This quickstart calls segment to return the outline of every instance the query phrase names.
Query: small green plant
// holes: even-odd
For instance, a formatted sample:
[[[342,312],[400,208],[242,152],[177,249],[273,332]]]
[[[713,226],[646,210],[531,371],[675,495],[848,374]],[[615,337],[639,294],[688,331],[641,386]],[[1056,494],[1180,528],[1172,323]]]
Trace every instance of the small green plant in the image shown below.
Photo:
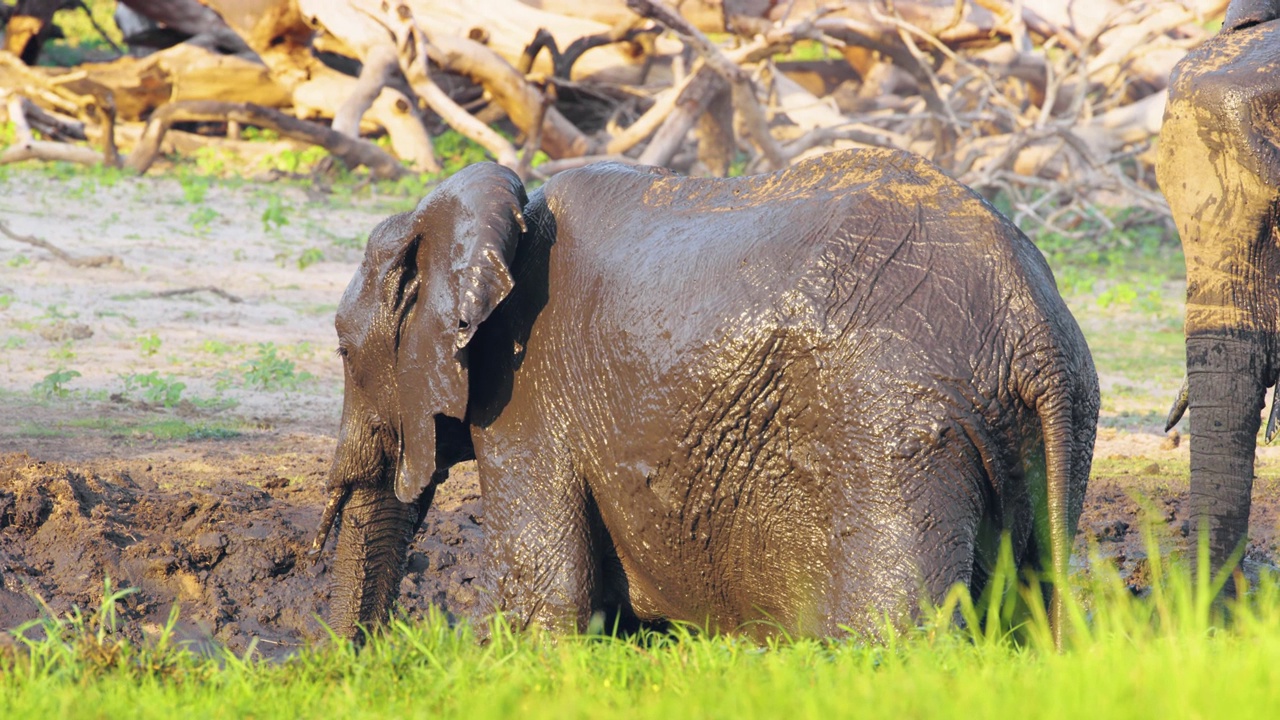
[[[72,341],[67,341],[49,352],[50,358],[61,363],[70,362],[77,358]]]
[[[143,400],[154,405],[162,405],[166,407],[172,407],[177,405],[186,386],[183,382],[177,380],[171,376],[161,377],[157,370],[146,374],[136,373],[121,377],[125,387],[124,394],[129,395],[140,390]]]
[[[64,312],[60,303],[54,303],[46,306],[45,311],[37,320],[54,322],[62,320],[71,320],[79,317],[78,311]]]
[[[1126,308],[1131,307],[1138,297],[1137,290],[1129,283],[1120,283],[1102,292],[1097,299],[1097,303],[1101,308],[1108,309],[1113,307]]]
[[[8,310],[15,298],[11,295],[6,293],[7,294],[0,294],[0,311]]]
[[[297,264],[300,270],[304,270],[311,265],[324,260],[323,252],[317,248],[308,248],[301,253],[297,260]]]
[[[453,130],[449,130],[433,138],[433,143],[436,153],[441,159],[444,176],[449,176],[472,164],[485,161],[487,157],[483,147]]]
[[[202,206],[188,215],[188,221],[195,230],[202,235],[208,232],[213,221],[218,219],[220,215],[217,211],[210,207],[206,206]]]
[[[139,337],[138,341],[141,354],[145,357],[150,357],[155,355],[158,351],[162,344],[160,337],[156,333],[151,333],[147,335]]]
[[[263,212],[261,218],[263,225],[264,231],[269,232],[278,229],[290,223],[286,215],[284,201],[278,194],[273,194],[268,196],[266,209]]]
[[[279,132],[268,128],[260,128],[253,126],[246,126],[241,131],[241,139],[248,141],[275,141],[280,139]]]
[[[284,389],[292,389],[313,378],[310,373],[297,370],[294,361],[279,356],[277,346],[271,342],[258,344],[256,357],[248,360],[240,366],[246,384],[263,390]]]
[[[51,398],[55,397],[62,398],[66,397],[70,392],[66,387],[66,383],[82,375],[79,371],[60,368],[47,375],[33,386],[34,393],[38,396],[46,398]]]
[[[209,178],[188,172],[179,176],[178,180],[182,189],[184,201],[191,204],[198,204],[203,203],[211,183]]]
[[[24,254],[21,253],[7,261],[7,265],[12,268],[19,268],[31,263],[30,259]]]
[[[198,348],[203,352],[219,356],[224,355],[235,350],[235,346],[219,340],[204,340]]]
[[[10,335],[5,338],[3,344],[0,344],[0,349],[8,350],[15,349],[19,349],[25,346],[26,342],[24,338],[18,336]]]
[[[323,148],[318,146],[311,146],[302,150],[284,150],[274,155],[267,156],[262,159],[261,164],[269,169],[273,169],[292,174],[304,171],[312,167],[329,153]]]
[[[194,154],[195,166],[201,174],[213,176],[222,176],[228,172],[231,153],[224,149],[211,146],[197,148]]]

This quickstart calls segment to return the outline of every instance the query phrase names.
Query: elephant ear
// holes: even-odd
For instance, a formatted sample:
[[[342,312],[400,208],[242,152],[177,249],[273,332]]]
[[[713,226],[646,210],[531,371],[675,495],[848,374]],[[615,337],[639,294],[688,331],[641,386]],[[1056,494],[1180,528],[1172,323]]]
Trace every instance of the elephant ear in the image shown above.
[[[404,258],[417,276],[414,296],[406,300],[399,325],[395,374],[400,405],[400,465],[396,480],[396,495],[402,502],[414,502],[438,469],[436,427],[437,414],[465,421],[469,396],[468,345],[480,326],[514,287],[510,266],[525,227],[522,212],[528,198],[519,177],[500,165],[485,163],[466,167],[436,188],[413,212],[413,232],[419,239],[413,259]]]

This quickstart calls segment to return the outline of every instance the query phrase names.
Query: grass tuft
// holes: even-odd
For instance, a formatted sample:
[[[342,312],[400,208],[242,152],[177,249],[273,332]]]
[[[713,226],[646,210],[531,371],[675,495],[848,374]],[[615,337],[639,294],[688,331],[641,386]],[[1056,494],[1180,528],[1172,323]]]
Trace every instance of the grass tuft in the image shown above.
[[[206,717],[401,717],[728,717],[1022,717],[1032,708],[1043,717],[1266,716],[1280,698],[1272,670],[1280,659],[1280,582],[1267,575],[1240,600],[1214,605],[1205,572],[1197,583],[1185,562],[1152,553],[1153,590],[1139,598],[1097,557],[1070,605],[1070,648],[1054,651],[1038,583],[1015,578],[1006,552],[991,585],[996,591],[974,602],[959,588],[917,627],[884,631],[879,642],[776,639],[759,644],[738,637],[702,634],[687,626],[625,639],[605,635],[553,638],[538,632],[516,632],[499,617],[483,627],[484,643],[470,624],[453,625],[438,611],[421,620],[395,619],[360,652],[334,639],[276,663],[228,653],[200,654],[173,638],[177,615],[153,638],[139,644],[123,640],[114,606],[127,591],[105,591],[102,610],[28,625],[18,632],[19,648],[0,654],[0,711],[6,716],[169,717],[176,713]]]

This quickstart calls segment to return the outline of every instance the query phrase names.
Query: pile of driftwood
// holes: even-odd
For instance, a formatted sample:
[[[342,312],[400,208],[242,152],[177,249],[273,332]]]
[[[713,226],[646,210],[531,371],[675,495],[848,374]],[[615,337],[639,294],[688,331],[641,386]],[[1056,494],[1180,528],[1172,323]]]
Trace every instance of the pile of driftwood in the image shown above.
[[[1018,217],[1066,232],[1101,204],[1166,212],[1152,182],[1150,146],[1159,128],[1169,72],[1177,60],[1208,35],[1227,0],[440,0],[120,0],[116,17],[129,46],[117,60],[54,69],[30,64],[53,14],[67,0],[20,0],[8,9],[5,51],[0,51],[0,118],[14,123],[15,141],[0,153],[0,164],[32,158],[121,165],[144,173],[162,154],[236,141],[244,127],[257,126],[324,149],[348,167],[364,166],[377,179],[440,170],[430,137],[451,127],[527,178],[546,176],[599,159],[662,165],[698,175],[767,171],[834,147],[881,146],[908,149],[930,158],[958,179],[988,194],[1005,193]]]

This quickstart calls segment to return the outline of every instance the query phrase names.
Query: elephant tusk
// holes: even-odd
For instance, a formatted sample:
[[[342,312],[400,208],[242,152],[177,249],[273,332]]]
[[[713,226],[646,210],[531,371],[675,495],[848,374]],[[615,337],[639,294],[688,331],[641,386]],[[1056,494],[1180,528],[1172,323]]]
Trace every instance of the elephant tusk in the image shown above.
[[[1167,416],[1165,430],[1167,432],[1175,426],[1182,418],[1188,407],[1189,401],[1189,377],[1185,377],[1183,383]]]
[[[1277,403],[1280,401],[1280,383],[1273,388],[1273,393],[1271,407],[1265,435],[1265,441],[1268,445],[1273,441],[1277,434],[1277,415],[1280,414],[1280,404]]]
[[[317,534],[307,554],[316,558],[317,562],[334,524],[338,513],[346,503],[349,498],[351,491],[351,485],[345,485],[335,489],[330,496],[329,500],[324,509]]]

